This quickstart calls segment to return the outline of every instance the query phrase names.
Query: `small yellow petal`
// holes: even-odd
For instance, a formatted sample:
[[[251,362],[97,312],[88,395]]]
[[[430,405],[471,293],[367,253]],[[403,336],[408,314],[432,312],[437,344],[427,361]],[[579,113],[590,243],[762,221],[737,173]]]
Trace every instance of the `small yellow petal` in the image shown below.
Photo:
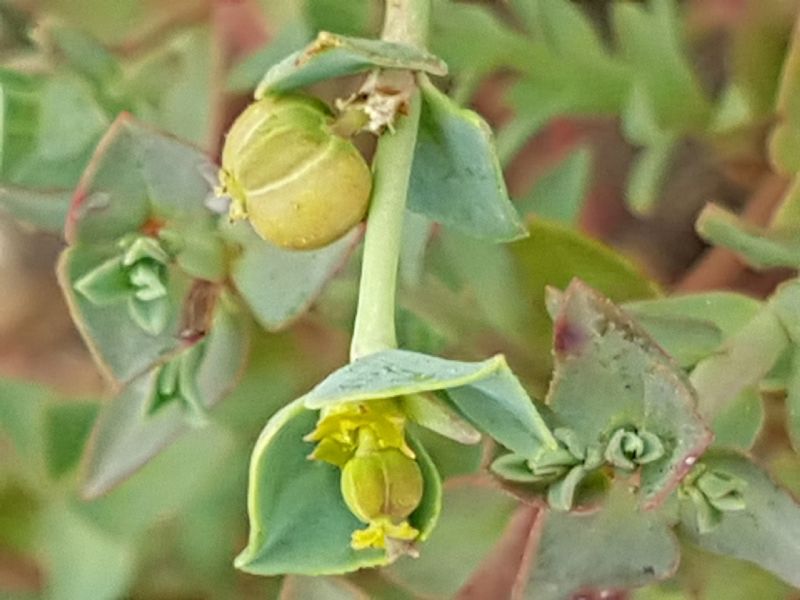
[[[406,520],[396,525],[387,519],[380,519],[372,522],[364,529],[353,532],[351,539],[351,547],[356,550],[360,550],[371,548],[384,549],[387,545],[387,540],[395,540],[409,542],[414,540],[419,536],[419,531],[412,527]]]

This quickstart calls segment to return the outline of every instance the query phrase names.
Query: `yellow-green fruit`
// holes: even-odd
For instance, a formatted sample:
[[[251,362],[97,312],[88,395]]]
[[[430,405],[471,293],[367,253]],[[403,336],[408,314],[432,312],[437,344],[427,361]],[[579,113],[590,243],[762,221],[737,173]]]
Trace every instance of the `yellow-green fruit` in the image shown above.
[[[363,157],[351,141],[335,134],[330,130],[331,116],[325,105],[311,98],[293,95],[281,96],[267,96],[249,106],[238,118],[230,130],[223,149],[221,179],[224,192],[233,199],[231,217],[246,217],[261,237],[281,247],[292,249],[312,249],[324,246],[340,237],[363,219],[367,209],[371,187],[371,172]]]
[[[421,501],[423,490],[423,481],[420,469],[416,462],[397,449],[391,448],[357,454],[343,467],[341,479],[341,491],[346,504],[355,516],[365,523],[387,518],[396,523],[408,517],[417,507]]]

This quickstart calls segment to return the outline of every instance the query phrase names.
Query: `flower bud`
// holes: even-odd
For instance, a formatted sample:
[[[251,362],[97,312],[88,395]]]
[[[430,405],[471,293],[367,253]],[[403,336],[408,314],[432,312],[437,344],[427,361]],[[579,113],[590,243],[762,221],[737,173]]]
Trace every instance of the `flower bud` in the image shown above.
[[[231,218],[246,218],[261,237],[281,247],[291,249],[312,249],[324,246],[340,237],[363,219],[367,209],[372,182],[370,170],[363,157],[351,141],[333,133],[330,127],[332,118],[325,105],[313,99],[294,95],[281,96],[267,96],[249,106],[238,118],[229,131],[222,154],[221,191],[232,198]]]
[[[421,501],[423,490],[423,481],[420,469],[416,462],[397,449],[391,448],[358,453],[343,467],[341,481],[341,489],[344,500],[352,512],[364,523],[387,519],[394,523],[402,522],[415,510]]]

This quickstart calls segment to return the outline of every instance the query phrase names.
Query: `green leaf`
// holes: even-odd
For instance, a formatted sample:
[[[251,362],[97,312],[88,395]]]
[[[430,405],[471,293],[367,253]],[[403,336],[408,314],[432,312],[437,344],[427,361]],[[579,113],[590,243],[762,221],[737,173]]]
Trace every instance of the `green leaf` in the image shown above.
[[[303,441],[303,437],[314,429],[319,414],[304,409],[299,400],[279,411],[268,423],[254,448],[251,462],[248,501],[251,528],[248,546],[236,559],[237,568],[260,575],[283,574],[317,575],[350,572],[363,567],[387,564],[391,559],[384,550],[353,550],[350,544],[351,534],[364,526],[350,511],[345,504],[340,491],[340,470],[326,462],[307,460],[314,444]],[[409,517],[409,523],[420,531],[419,541],[427,540],[433,529],[441,508],[441,480],[425,449],[410,435],[408,440],[416,456],[423,478],[423,496],[419,506]]]
[[[423,82],[422,87],[423,102],[420,125],[409,184],[408,209],[468,235],[493,241],[508,241],[524,237],[526,232],[513,205],[509,199],[489,127],[476,113],[459,107],[429,82]]]
[[[491,487],[471,484],[455,484],[444,491],[443,504],[444,510],[435,530],[418,558],[402,557],[386,569],[387,576],[407,589],[417,597],[453,597],[499,540],[516,506],[516,502],[505,494]]]
[[[159,522],[185,516],[193,509],[197,502],[205,500],[204,493],[221,488],[229,483],[228,476],[232,471],[239,472],[239,481],[243,491],[246,460],[235,437],[221,427],[212,425],[199,430],[193,430],[161,453],[130,478],[101,497],[79,505],[80,511],[104,530],[119,538],[138,542],[152,533]],[[225,561],[228,565],[234,546],[226,548]],[[241,531],[238,524],[235,528],[237,537]],[[243,499],[237,494],[237,503]]]
[[[786,389],[786,425],[793,448],[796,450],[800,449],[800,353],[795,349],[792,353],[790,367],[790,374]]]
[[[704,321],[711,324],[719,330],[724,338],[730,337],[746,326],[757,314],[763,304],[757,300],[739,293],[721,291],[714,291],[687,295],[680,295],[625,303],[624,308],[636,318],[645,322],[650,318],[687,319],[694,321]]]
[[[328,79],[361,73],[377,68],[421,71],[440,76],[447,75],[447,66],[438,58],[424,51],[406,45],[378,40],[347,37],[325,32],[321,32],[314,42],[301,51],[292,54],[269,70],[256,89],[255,98],[260,98],[269,92],[285,92]]]
[[[12,447],[20,457],[33,460],[42,454],[43,444],[43,437],[44,409],[51,395],[45,387],[28,382],[0,379],[0,432],[10,440]]]
[[[217,51],[211,28],[204,26],[181,29],[177,34],[169,36],[165,42],[144,55],[126,69],[132,75],[126,83],[127,94],[134,106],[133,112],[139,118],[175,136],[209,150],[218,140],[212,139],[215,134],[214,112],[218,85],[214,80],[215,63]]]
[[[508,246],[514,257],[519,280],[523,283],[529,314],[528,325],[523,331],[538,364],[534,366],[540,379],[546,383],[550,379],[552,327],[545,305],[545,290],[548,285],[564,289],[575,276],[608,296],[612,301],[621,302],[653,298],[658,295],[658,287],[651,281],[629,260],[608,247],[561,224],[539,218],[529,221],[530,237]]]
[[[122,76],[121,67],[118,60],[101,44],[84,31],[53,22],[44,23],[39,34],[46,38],[46,42],[50,43],[64,61],[73,69],[91,81],[99,87],[104,86],[110,89],[117,85]]]
[[[266,72],[281,61],[287,55],[299,51],[310,42],[313,36],[312,32],[305,22],[291,22],[286,24],[278,31],[273,39],[263,48],[249,55],[233,67],[227,81],[227,90],[235,92],[247,92],[254,90]]]
[[[501,368],[490,375],[471,384],[447,389],[447,394],[458,409],[480,429],[501,444],[512,451],[527,457],[534,457],[541,452],[554,449],[556,444],[552,435],[518,380],[504,363]]]
[[[142,330],[152,336],[157,336],[164,331],[170,319],[171,306],[170,300],[164,297],[148,300],[141,300],[135,296],[128,299],[128,312],[130,317],[138,326]]]
[[[383,551],[371,549],[356,551],[350,547],[350,535],[362,525],[346,506],[340,492],[340,470],[332,465],[319,461],[307,460],[314,444],[303,441],[303,437],[315,428],[317,413],[303,409],[302,402],[294,402],[277,413],[268,423],[255,446],[251,460],[248,505],[251,529],[247,548],[236,558],[236,568],[255,574],[268,575],[288,573],[314,575],[342,573],[360,568],[385,564],[387,559]]]
[[[4,548],[5,552],[13,555],[17,553],[25,554],[31,551],[35,545],[37,529],[41,512],[41,503],[32,491],[26,486],[14,480],[8,480],[4,477],[0,484],[0,543]]]
[[[681,548],[681,563],[677,576],[661,586],[648,588],[634,594],[634,600],[714,600],[718,599],[733,600],[751,600],[755,598],[765,598],[786,599],[791,597],[791,588],[766,572],[749,563],[704,552],[690,544],[684,543]]]
[[[337,0],[304,0],[304,12],[307,19],[316,31],[333,31],[347,35],[366,35],[370,33],[369,29],[377,8],[376,3],[371,0],[352,0],[344,5]]]
[[[76,156],[80,156],[95,144],[109,124],[109,119],[95,101],[91,87],[79,78],[68,74],[58,74],[48,78],[43,85],[41,93],[41,110],[39,116],[40,133],[38,137],[37,153],[40,158],[50,162],[66,161]]]
[[[82,492],[85,497],[95,497],[103,494],[141,467],[156,454],[196,423],[197,415],[194,409],[179,402],[168,402],[155,411],[149,410],[157,395],[159,368],[154,368],[131,381],[102,412],[92,434],[92,443],[85,459],[85,471]],[[244,315],[224,297],[217,301],[221,304],[214,318],[211,330],[207,337],[198,343],[203,344],[201,361],[194,372],[192,386],[196,391],[201,410],[210,409],[232,389],[245,364],[248,344],[248,334]],[[182,352],[192,351],[190,347]]]
[[[714,446],[731,448],[746,451],[752,448],[764,424],[765,418],[765,412],[760,393],[754,389],[750,388],[745,390],[721,412],[717,416],[714,420],[712,428],[714,432]]]
[[[284,579],[279,600],[366,600],[366,596],[357,588],[341,578],[297,576],[289,576]]]
[[[464,444],[477,444],[481,438],[480,433],[452,409],[447,402],[434,394],[412,394],[404,396],[400,400],[403,412],[407,415],[410,420],[445,437]]]
[[[245,222],[230,226],[226,233],[228,238],[241,244],[242,252],[233,262],[231,269],[233,282],[257,321],[266,329],[272,331],[284,328],[308,309],[337,270],[343,266],[360,236],[360,232],[357,228],[339,240],[319,250],[307,251],[293,251],[281,249],[259,238]]]
[[[0,186],[0,211],[6,213],[24,225],[38,231],[61,235],[63,231],[72,196],[72,192],[64,191],[43,191],[5,186]]]
[[[195,227],[204,226],[209,235],[215,231],[217,216],[204,205],[212,190],[212,184],[207,181],[205,174],[216,170],[212,163],[198,150],[142,125],[126,115],[122,115],[112,125],[101,142],[76,192],[66,228],[67,241],[72,244],[110,244],[129,233],[140,232],[146,225],[159,227],[174,221],[178,223],[193,222]]]
[[[98,289],[102,298],[118,297],[116,293],[120,288],[112,260],[119,250],[115,247],[105,248],[99,246],[76,245],[69,248],[62,254],[58,269],[59,280],[74,320],[93,354],[107,374],[124,383],[180,348],[181,313],[184,300],[189,292],[190,283],[187,277],[174,268],[169,269],[167,279],[168,301],[162,308],[167,310],[166,321],[156,323],[160,329],[159,333],[151,334],[142,325],[149,326],[148,322],[134,320],[134,314],[139,318],[143,315],[129,312],[124,303],[96,304],[89,298],[98,298]],[[83,282],[81,288],[93,293],[88,297],[76,290],[77,282]],[[102,265],[102,271],[97,271],[97,265]],[[93,277],[87,279],[89,272]]]
[[[134,561],[133,550],[129,544],[110,535],[79,514],[74,508],[67,505],[55,504],[47,510],[43,516],[40,541],[48,571],[47,598],[54,600],[67,600],[92,597],[101,600],[113,600],[126,594],[134,576]]]
[[[133,292],[133,286],[124,267],[122,257],[116,256],[103,262],[98,266],[76,280],[73,286],[75,291],[94,305],[105,306],[116,303],[130,296]]]
[[[674,0],[651,0],[647,6],[628,3],[617,3],[613,5],[612,20],[621,54],[631,67],[636,85],[641,86],[646,93],[658,122],[665,129],[683,131],[704,125],[709,117],[710,106],[692,69],[682,38],[681,23]]]
[[[74,187],[91,153],[93,147],[107,123],[107,119],[97,105],[86,83],[73,75],[61,74],[48,77],[27,75],[0,68],[0,176],[4,181],[23,187],[43,189],[66,189]]]
[[[765,473],[741,456],[728,453],[714,453],[703,456],[703,463],[710,469],[719,471],[744,481],[747,485],[740,493],[744,500],[745,510],[723,513],[719,522],[713,530],[704,534],[699,533],[696,514],[693,503],[685,499],[681,504],[681,531],[694,543],[708,551],[752,562],[773,573],[794,586],[800,586],[800,574],[796,568],[800,561],[800,507],[789,493],[777,486]]]
[[[711,322],[700,319],[688,318],[677,316],[658,316],[642,315],[632,311],[638,322],[659,345],[683,367],[689,367],[713,353],[718,347],[722,341],[722,333],[718,327]]]
[[[567,225],[573,225],[577,222],[588,188],[592,159],[590,150],[586,147],[581,147],[573,152],[551,170],[537,180],[529,194],[518,202],[519,211],[524,215],[532,213],[540,217]]]
[[[675,151],[676,139],[666,136],[660,143],[646,147],[638,157],[627,182],[626,200],[629,207],[636,213],[640,215],[652,214],[661,196],[663,185]]]
[[[527,63],[527,56],[532,45],[524,36],[501,21],[489,7],[484,5],[458,3],[449,1],[432,2],[432,19],[430,42],[433,51],[442,56],[457,76],[471,75],[476,80],[494,70],[501,67],[524,68]],[[462,43],[466,39],[472,40],[470,44]]]
[[[795,231],[790,231],[765,229],[745,222],[732,213],[714,204],[708,204],[698,218],[696,225],[697,232],[705,239],[714,244],[728,248],[740,255],[748,264],[758,269],[781,267],[797,268],[800,264],[800,242]]]
[[[699,362],[690,376],[691,383],[697,392],[700,412],[709,420],[713,419],[746,388],[757,385],[760,380],[770,372],[783,353],[789,342],[785,328],[769,307],[764,307],[747,324],[725,342],[716,353]]]
[[[711,435],[696,411],[696,397],[683,372],[647,335],[634,321],[605,298],[576,279],[567,289],[560,302],[555,320],[554,347],[556,366],[547,401],[560,423],[574,430],[586,446],[603,443],[612,432],[620,428],[631,427],[657,435],[666,447],[664,457],[642,466],[641,491],[643,505],[648,508],[659,505],[677,485],[711,441]]]
[[[771,161],[778,171],[786,175],[793,176],[800,171],[800,137],[798,133],[800,129],[800,85],[800,34],[795,30],[792,36],[792,40],[784,59],[778,92],[776,111],[778,121],[769,140],[769,153]]]
[[[454,406],[477,427],[513,451],[531,457],[546,448],[555,448],[557,443],[526,393],[501,356],[476,363],[454,361],[402,350],[387,350],[361,358],[333,373],[302,398],[309,409],[317,409],[343,402],[366,401],[445,389]]]
[[[480,444],[465,445],[443,436],[426,427],[419,426],[412,422],[408,429],[413,433],[413,437],[424,447],[442,478],[446,480],[453,477],[476,474],[480,471],[483,458],[484,446]]]
[[[55,403],[48,406],[44,416],[44,431],[46,446],[45,450],[49,475],[55,480],[73,469],[79,461],[90,432],[99,411],[99,405],[95,402],[76,402],[69,401]]]
[[[499,331],[512,336],[518,336],[520,331],[524,329],[528,316],[528,308],[523,292],[524,284],[520,282],[514,259],[507,246],[473,238],[453,231],[443,231],[437,236],[435,250],[440,251],[448,269],[464,287],[462,294],[472,298],[486,321]]]
[[[566,0],[535,0],[531,25],[547,46],[557,60],[575,81],[581,80],[594,91],[593,95],[617,97],[626,89],[629,75],[627,66],[616,57],[612,56],[596,29],[580,8]]]
[[[533,600],[560,600],[584,595],[590,597],[614,594],[616,590],[625,590],[670,577],[679,565],[679,547],[663,516],[655,511],[642,512],[634,505],[634,497],[621,485],[613,489],[600,511],[587,514],[559,512],[549,512],[539,517],[544,521],[537,524],[541,531],[536,552],[524,580],[518,583],[517,597]]]

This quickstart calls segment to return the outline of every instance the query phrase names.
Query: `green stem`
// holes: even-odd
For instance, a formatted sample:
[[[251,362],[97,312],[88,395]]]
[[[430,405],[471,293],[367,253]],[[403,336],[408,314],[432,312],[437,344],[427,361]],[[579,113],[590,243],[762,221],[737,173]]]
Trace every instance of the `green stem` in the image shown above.
[[[396,347],[395,314],[396,283],[406,202],[419,122],[421,102],[418,90],[415,86],[410,98],[408,114],[397,118],[394,132],[386,132],[380,138],[373,163],[374,177],[372,197],[367,222],[358,304],[351,348],[351,361],[375,352]],[[385,21],[382,39],[421,47],[427,31],[429,12],[429,0],[387,0]]]

